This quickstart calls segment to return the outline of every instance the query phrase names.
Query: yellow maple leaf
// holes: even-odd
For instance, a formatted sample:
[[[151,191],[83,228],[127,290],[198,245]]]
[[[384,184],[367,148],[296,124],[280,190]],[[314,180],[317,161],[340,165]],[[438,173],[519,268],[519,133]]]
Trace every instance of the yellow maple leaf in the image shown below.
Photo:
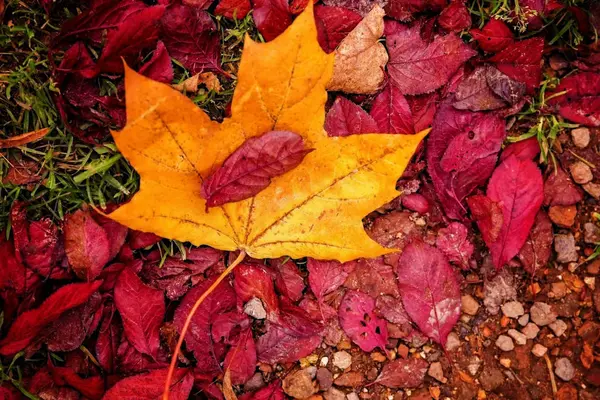
[[[326,86],[332,76],[333,56],[323,52],[318,43],[312,5],[309,1],[309,6],[284,33],[269,43],[259,44],[246,37],[232,107],[232,117],[220,123],[214,122],[190,100],[169,86],[151,80],[127,68],[125,77],[127,124],[121,132],[112,132],[118,148],[141,176],[141,188],[131,201],[110,214],[111,218],[131,228],[169,238],[229,251],[240,250],[257,259],[289,256],[293,258],[310,257],[343,261],[364,257],[375,257],[392,251],[370,239],[363,230],[362,220],[365,215],[399,195],[394,187],[426,131],[415,135],[367,134],[344,137],[328,137],[323,127],[325,115],[324,108],[327,97]],[[207,209],[201,191],[202,182],[237,148],[247,139],[274,130],[287,130],[303,136],[307,148],[314,148],[295,169],[273,179],[269,186],[252,198]]]

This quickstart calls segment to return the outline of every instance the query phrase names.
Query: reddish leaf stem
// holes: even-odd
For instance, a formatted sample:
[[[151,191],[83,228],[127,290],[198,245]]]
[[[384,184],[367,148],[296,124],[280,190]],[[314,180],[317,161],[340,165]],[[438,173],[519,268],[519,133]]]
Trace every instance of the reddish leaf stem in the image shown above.
[[[163,400],[168,400],[171,383],[183,342],[194,315],[199,307],[203,302],[234,269],[238,265],[242,262],[246,255],[245,251],[241,251],[239,255],[215,281],[196,301],[188,315],[182,329],[175,349],[171,361],[165,383],[163,395]]]

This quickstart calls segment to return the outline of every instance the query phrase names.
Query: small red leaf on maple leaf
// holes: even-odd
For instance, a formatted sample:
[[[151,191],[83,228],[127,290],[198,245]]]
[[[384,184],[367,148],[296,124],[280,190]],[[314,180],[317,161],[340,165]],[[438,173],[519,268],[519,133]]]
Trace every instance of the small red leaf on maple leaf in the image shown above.
[[[155,400],[163,396],[164,383],[167,376],[167,369],[161,369],[146,373],[128,377],[121,380],[108,390],[102,400]],[[173,375],[169,399],[174,400],[184,400],[188,399],[194,383],[194,377],[187,369],[181,368],[176,368]]]
[[[502,152],[500,156],[500,162],[501,162],[513,155],[520,159],[526,159],[533,160],[540,152],[539,142],[536,137],[533,137],[528,139],[524,140],[511,144],[505,148]]]
[[[458,320],[461,306],[460,291],[456,273],[451,267],[441,251],[429,245],[416,240],[405,247],[400,258],[397,269],[397,275],[403,303],[407,313],[425,335],[445,347],[448,335]]]
[[[557,107],[560,115],[569,120],[583,125],[596,127],[600,125],[600,73],[592,72],[581,72],[562,79],[556,90],[549,95],[566,91],[566,93],[549,100],[549,104]]]
[[[333,52],[344,38],[350,33],[362,19],[361,15],[347,8],[339,7],[331,7],[319,5],[314,7],[315,21],[317,26],[318,40],[323,50],[328,53]]]
[[[157,358],[160,344],[159,329],[165,313],[165,304],[162,291],[146,286],[131,268],[125,268],[118,277],[114,289],[114,299],[116,307],[121,316],[125,335],[131,344],[141,353]],[[143,299],[143,306],[140,306],[140,299]]]
[[[257,357],[256,348],[252,333],[252,329],[248,328],[239,333],[238,338],[229,350],[225,358],[224,365],[225,370],[230,372],[231,382],[234,385],[240,385],[246,383],[253,375],[256,369]]]
[[[526,85],[527,93],[532,94],[539,85],[541,76],[541,62],[544,45],[544,38],[533,38],[516,42],[507,47],[489,59],[488,61],[494,63],[499,70],[511,78]]]
[[[558,165],[557,168],[551,170],[544,184],[544,205],[548,206],[553,206],[557,205],[562,206],[569,206],[580,202],[583,198],[583,192],[578,186],[574,184],[570,176]]]
[[[385,364],[380,374],[377,378],[375,382],[390,388],[415,388],[419,386],[423,383],[428,367],[428,362],[421,358],[411,358],[405,359],[399,358],[397,359]]]
[[[344,296],[340,304],[338,313],[340,325],[349,338],[355,343],[364,351],[369,352],[377,347],[386,352],[386,345],[388,337],[387,327],[386,322],[374,314],[375,306],[375,300],[367,294],[358,291],[350,290]]]
[[[35,309],[25,312],[18,317],[10,327],[9,331],[5,338],[0,341],[0,354],[7,356],[15,353],[23,349],[31,343],[31,342],[43,328],[57,319],[65,312],[86,302],[93,293],[97,291],[102,281],[87,283],[77,283],[64,286],[60,288],[46,299],[41,306]]]
[[[390,81],[379,95],[374,99],[370,113],[379,128],[377,132],[404,134],[414,134],[415,132],[413,119],[411,110],[407,101],[395,84]]]
[[[492,18],[486,23],[482,29],[471,29],[470,33],[484,51],[489,52],[497,52],[502,50],[514,42],[514,37],[512,32],[508,26],[503,22],[497,19]]]
[[[276,313],[279,307],[278,303],[278,299],[275,293],[273,281],[271,274],[261,265],[249,264],[240,264],[234,271],[234,287],[238,300],[242,305],[254,297],[259,298],[263,303],[268,314]]]
[[[249,12],[251,8],[250,0],[220,0],[214,11],[216,15],[221,15],[231,19],[235,18],[239,20],[243,19]]]
[[[203,181],[202,192],[208,207],[216,206],[243,200],[254,196],[268,186],[273,178],[282,175],[298,166],[304,158],[313,149],[306,149],[303,138],[299,135],[288,131],[271,131],[262,135],[248,139],[229,156],[219,168]]]
[[[436,241],[436,247],[442,251],[445,254],[449,261],[458,265],[463,269],[470,269],[469,262],[472,256],[474,249],[473,245],[468,238],[468,230],[463,224],[456,222],[452,222],[448,227],[440,229]]]
[[[337,261],[328,261],[309,258],[307,264],[307,268],[309,273],[308,278],[308,282],[312,292],[320,300],[322,300],[324,296],[332,292],[343,285],[348,275],[348,271],[344,264]]]
[[[431,43],[423,40],[420,33],[421,25],[417,24],[410,28],[400,27],[387,36],[387,45],[390,56],[388,67],[390,77],[395,83],[402,93],[412,95],[428,93],[444,85],[465,61],[474,56],[476,52],[463,43],[461,39],[453,33],[445,36],[436,36]]]
[[[299,301],[305,288],[304,280],[295,263],[286,257],[285,259],[271,260],[271,264],[274,268],[276,270],[275,285],[279,293],[293,301]]]
[[[170,84],[173,79],[174,73],[170,57],[164,44],[162,41],[158,41],[156,48],[151,59],[140,68],[139,72],[144,75],[156,81]]]
[[[448,6],[441,12],[438,18],[438,22],[441,27],[447,31],[452,32],[458,32],[467,29],[471,26],[471,15],[465,4],[465,0],[452,0]]]
[[[292,15],[289,8],[288,0],[251,0],[254,7],[253,14],[253,18],[258,30],[266,41],[271,41],[284,31],[292,22]]]
[[[377,124],[373,118],[364,110],[360,106],[339,95],[334,104],[327,113],[324,126],[329,136],[346,136],[354,134],[375,133],[379,131]]]
[[[549,259],[552,253],[553,234],[552,223],[546,212],[541,209],[536,216],[535,222],[527,239],[520,251],[518,255],[520,260],[524,267],[531,275],[535,275],[536,271],[540,268],[545,266]]]

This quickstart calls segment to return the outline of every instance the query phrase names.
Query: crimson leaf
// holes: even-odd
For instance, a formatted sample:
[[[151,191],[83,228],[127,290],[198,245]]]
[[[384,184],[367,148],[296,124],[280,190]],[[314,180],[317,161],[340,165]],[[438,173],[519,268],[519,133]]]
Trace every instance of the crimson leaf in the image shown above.
[[[329,136],[346,136],[354,134],[375,133],[379,130],[377,124],[371,116],[364,110],[360,106],[341,96],[336,99],[333,105],[327,113],[324,126]]]
[[[398,87],[394,83],[390,81],[379,95],[374,100],[370,113],[377,124],[379,129],[378,132],[404,134],[411,134],[415,133],[412,113],[408,103]]]
[[[385,351],[388,337],[387,326],[384,320],[380,318],[374,313],[375,305],[375,300],[368,295],[358,291],[351,290],[346,293],[341,301],[338,313],[340,325],[346,334],[364,351],[369,352],[378,347]]]
[[[514,42],[514,38],[511,30],[505,23],[497,19],[491,18],[482,29],[471,29],[470,33],[484,51],[491,52],[497,52],[505,48]]]

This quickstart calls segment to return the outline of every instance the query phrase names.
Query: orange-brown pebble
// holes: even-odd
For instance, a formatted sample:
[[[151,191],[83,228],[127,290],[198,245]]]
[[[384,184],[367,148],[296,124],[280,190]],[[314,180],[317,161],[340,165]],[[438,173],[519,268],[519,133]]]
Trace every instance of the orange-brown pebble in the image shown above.
[[[397,349],[397,352],[398,356],[404,359],[407,357],[409,352],[409,348],[405,345],[404,344],[400,344]]]

